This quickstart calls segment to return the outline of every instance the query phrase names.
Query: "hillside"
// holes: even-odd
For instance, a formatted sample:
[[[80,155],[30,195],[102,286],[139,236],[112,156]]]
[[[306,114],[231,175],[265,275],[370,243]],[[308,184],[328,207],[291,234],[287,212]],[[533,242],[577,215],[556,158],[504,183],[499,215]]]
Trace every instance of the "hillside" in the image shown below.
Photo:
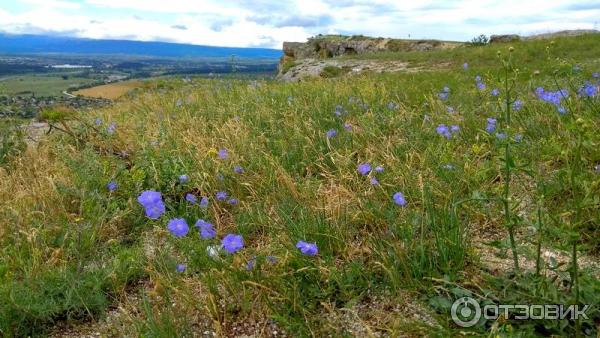
[[[14,35],[0,34],[0,54],[32,54],[41,53],[45,54],[52,53],[90,55],[129,55],[163,57],[176,57],[229,58],[233,55],[239,58],[274,59],[278,58],[282,55],[279,50],[260,48],[239,48],[204,46],[172,43],[117,40],[101,40],[65,37],[34,35]]]
[[[600,38],[598,34],[472,47],[386,51],[327,58],[342,61],[367,60],[376,65],[407,64],[400,72],[330,72],[295,82],[217,78],[157,78],[113,106],[91,111],[47,110],[39,117],[53,127],[39,142],[26,142],[21,129],[3,119],[0,123],[0,336],[106,337],[318,337],[597,336],[600,331]],[[466,297],[480,305],[563,304],[589,305],[584,319],[516,319],[517,309],[504,316],[475,318]]]

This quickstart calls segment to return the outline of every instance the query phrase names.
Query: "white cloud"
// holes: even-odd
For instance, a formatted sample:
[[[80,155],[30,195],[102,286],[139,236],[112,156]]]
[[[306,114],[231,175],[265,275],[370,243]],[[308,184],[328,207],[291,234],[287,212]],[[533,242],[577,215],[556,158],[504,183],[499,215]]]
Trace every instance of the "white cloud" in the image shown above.
[[[30,9],[21,13],[10,12],[10,6],[0,4],[0,30],[15,33],[57,33],[94,38],[122,38],[142,40],[156,40],[222,46],[267,46],[280,49],[282,41],[304,41],[307,37],[320,33],[336,33],[399,37],[428,38],[467,40],[479,34],[508,33],[527,34],[561,29],[594,28],[596,19],[600,17],[600,7],[588,2],[561,0],[506,0],[501,2],[492,0],[470,0],[452,1],[438,0],[403,2],[388,0],[294,0],[289,2],[261,0],[250,1],[240,0],[87,0],[78,3],[67,0],[16,0]]]

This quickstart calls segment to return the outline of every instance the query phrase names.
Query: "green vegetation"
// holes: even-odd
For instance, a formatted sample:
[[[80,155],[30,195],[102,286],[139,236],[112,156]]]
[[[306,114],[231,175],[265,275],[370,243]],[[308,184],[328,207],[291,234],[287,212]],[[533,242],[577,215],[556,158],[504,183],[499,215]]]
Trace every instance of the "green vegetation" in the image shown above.
[[[593,72],[600,71],[598,36],[584,36],[575,38],[525,42],[512,45],[475,47],[424,53],[390,53],[376,58],[400,58],[429,64],[427,72],[367,74],[290,83],[228,79],[162,79],[130,99],[107,109],[63,118],[62,114],[48,114],[48,119],[65,124],[40,143],[8,161],[12,169],[0,171],[0,336],[45,335],[59,323],[84,323],[102,319],[111,304],[124,313],[118,334],[128,336],[176,337],[209,330],[221,336],[270,335],[274,331],[292,336],[368,336],[372,335],[455,336],[466,334],[493,336],[597,336],[600,298],[599,267],[600,225],[600,98]],[[451,319],[451,305],[457,299],[469,296],[484,304],[590,304],[586,320],[514,320],[514,316],[479,322],[471,328],[459,328]],[[158,219],[147,218],[137,196],[148,189],[161,192],[166,210]],[[243,235],[244,248],[231,255],[217,249],[226,233]],[[175,237],[166,227],[173,218],[184,218],[191,229],[185,236]],[[215,225],[216,239],[202,239],[194,225],[199,218]],[[317,244],[318,255],[304,255],[295,247],[299,240]],[[207,208],[186,200],[186,194],[209,197]],[[217,191],[224,191],[238,203],[216,200]],[[559,104],[541,100],[540,86]],[[369,162],[372,170],[363,175],[356,169]],[[407,202],[392,197],[400,191]]]
[[[10,76],[1,78],[0,81],[3,85],[3,90],[0,94],[11,95],[25,95],[46,96],[61,96],[63,91],[98,82],[92,78],[84,77],[80,76],[76,73],[70,75],[65,73],[49,73],[49,74]],[[66,80],[63,76],[67,76]]]
[[[321,77],[326,78],[333,78],[338,77],[347,73],[351,70],[350,69],[341,67],[333,66],[325,66],[322,70],[320,74]]]

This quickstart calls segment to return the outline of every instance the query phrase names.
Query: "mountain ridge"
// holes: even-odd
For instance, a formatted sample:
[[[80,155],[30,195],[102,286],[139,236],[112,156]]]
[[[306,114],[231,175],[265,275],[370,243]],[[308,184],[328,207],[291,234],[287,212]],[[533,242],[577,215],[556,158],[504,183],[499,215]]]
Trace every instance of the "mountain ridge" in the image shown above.
[[[159,57],[230,57],[234,55],[241,58],[268,59],[278,59],[283,54],[280,49],[257,48],[225,47],[198,45],[163,42],[155,42],[109,39],[95,39],[51,36],[47,35],[16,35],[4,33],[0,33],[0,54],[32,54],[49,53],[82,54],[150,56]]]

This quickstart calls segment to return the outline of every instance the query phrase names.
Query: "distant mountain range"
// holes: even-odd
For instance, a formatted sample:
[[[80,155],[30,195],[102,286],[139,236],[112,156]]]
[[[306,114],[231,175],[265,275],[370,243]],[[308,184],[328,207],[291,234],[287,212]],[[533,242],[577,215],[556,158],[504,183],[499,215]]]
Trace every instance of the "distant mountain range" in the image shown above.
[[[281,50],[261,48],[246,48],[220,47],[184,44],[159,42],[150,42],[119,40],[102,40],[78,38],[35,35],[12,35],[0,33],[0,54],[29,54],[50,53],[128,55],[162,57],[206,57],[225,58],[234,55],[241,58],[264,59],[278,59],[282,54]]]

